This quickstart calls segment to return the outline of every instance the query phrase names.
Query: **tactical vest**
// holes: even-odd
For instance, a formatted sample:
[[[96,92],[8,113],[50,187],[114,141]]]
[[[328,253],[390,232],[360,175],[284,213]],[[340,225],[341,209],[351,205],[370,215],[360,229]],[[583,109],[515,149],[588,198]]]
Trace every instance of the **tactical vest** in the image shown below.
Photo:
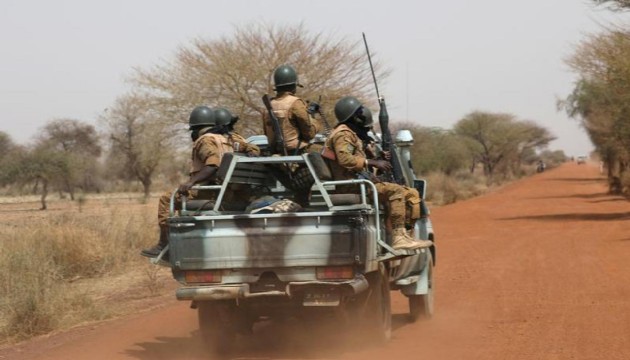
[[[210,140],[215,146],[217,150],[216,157],[213,162],[219,165],[222,159],[223,155],[228,152],[233,152],[233,148],[232,141],[227,137],[223,135],[210,133],[206,133],[199,137],[195,142],[193,147],[192,160],[192,164],[190,174],[191,176],[195,174],[201,170],[206,164],[206,159],[200,159],[198,155],[195,150],[197,147],[198,142],[203,141]]]
[[[290,152],[298,148],[302,148],[308,145],[308,142],[299,142],[299,131],[296,126],[288,117],[290,109],[299,98],[291,94],[287,94],[279,98],[275,98],[271,100],[271,104],[273,111],[279,122],[279,126],[283,134],[285,146],[289,152]],[[267,135],[269,140],[269,144],[275,144],[275,135],[271,121],[271,119],[266,119],[265,124],[265,132]],[[276,149],[277,153],[281,151],[281,149]]]

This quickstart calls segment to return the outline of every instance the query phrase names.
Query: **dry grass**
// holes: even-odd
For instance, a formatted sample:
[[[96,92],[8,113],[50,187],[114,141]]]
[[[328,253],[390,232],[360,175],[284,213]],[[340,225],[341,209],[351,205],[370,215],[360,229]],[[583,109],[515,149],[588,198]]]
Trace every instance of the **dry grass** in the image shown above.
[[[75,325],[79,323],[103,319],[124,312],[122,302],[112,301],[112,296],[124,294],[131,300],[155,295],[164,290],[164,283],[171,275],[150,266],[138,254],[141,249],[152,244],[158,235],[155,216],[156,204],[154,200],[144,204],[136,199],[85,199],[80,205],[67,201],[53,202],[50,211],[33,210],[33,203],[0,203],[1,218],[0,223],[0,334],[0,342],[22,339]]]
[[[436,205],[443,205],[453,203],[484,194],[489,190],[486,178],[482,176],[471,173],[467,171],[462,171],[452,176],[448,176],[442,173],[432,173],[427,176],[427,200]]]

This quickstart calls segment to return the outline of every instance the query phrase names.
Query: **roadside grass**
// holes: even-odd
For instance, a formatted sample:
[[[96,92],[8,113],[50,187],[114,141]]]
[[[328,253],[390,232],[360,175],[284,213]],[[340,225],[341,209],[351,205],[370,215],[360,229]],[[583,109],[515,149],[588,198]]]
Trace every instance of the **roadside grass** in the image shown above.
[[[467,171],[460,171],[453,175],[449,176],[439,172],[431,173],[426,176],[427,184],[427,200],[436,206],[449,204],[453,203],[484,194],[490,189],[487,178],[481,175],[473,174]]]
[[[125,278],[132,282],[130,274],[139,273],[132,290],[135,297],[155,296],[164,286],[159,271],[138,256],[139,250],[154,243],[156,236],[155,204],[151,201],[145,205],[136,202],[84,201],[80,208],[71,204],[68,209],[42,212],[33,210],[23,212],[12,220],[3,219],[0,225],[0,321],[0,343],[20,340],[86,322],[105,319],[121,311],[115,307],[119,306],[98,291],[108,294],[129,291],[130,283],[125,284]],[[122,278],[122,284],[113,284],[108,288],[98,289],[112,277]]]

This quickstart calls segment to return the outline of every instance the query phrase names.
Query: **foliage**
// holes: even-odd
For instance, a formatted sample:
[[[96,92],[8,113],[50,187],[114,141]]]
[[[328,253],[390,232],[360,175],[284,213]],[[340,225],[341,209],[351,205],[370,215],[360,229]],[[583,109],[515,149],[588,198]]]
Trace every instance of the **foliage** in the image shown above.
[[[35,188],[41,185],[42,191],[41,198],[42,210],[47,209],[46,199],[50,184],[61,183],[65,175],[68,174],[70,166],[69,159],[60,152],[50,151],[44,147],[36,147],[28,149],[19,148],[14,150],[11,156],[2,163],[2,174],[1,178],[3,184],[9,184],[14,183],[23,186],[30,184],[35,184]]]
[[[460,169],[467,167],[470,155],[468,150],[460,137],[451,131],[438,128],[416,127],[412,127],[411,131],[414,138],[414,145],[412,148],[413,167],[418,174],[426,174],[437,171],[450,175]]]
[[[556,138],[548,130],[539,126],[532,121],[519,120],[512,114],[475,111],[467,115],[457,123],[454,128],[455,133],[466,139],[465,143],[470,151],[472,162],[471,169],[474,169],[477,162],[483,165],[484,174],[491,178],[499,165],[503,166],[505,176],[508,170],[514,172],[520,164],[524,155],[534,149],[543,148]]]
[[[284,26],[259,23],[235,28],[234,34],[217,39],[197,39],[188,46],[178,49],[174,60],[148,70],[139,68],[131,81],[148,97],[154,107],[173,121],[183,122],[192,108],[201,104],[226,107],[245,121],[238,122],[236,128],[245,135],[258,134],[262,132],[260,119],[264,109],[261,99],[262,94],[273,92],[273,72],[276,67],[285,63],[291,64],[298,71],[300,83],[305,86],[297,94],[304,98],[317,101],[320,95],[326,96],[319,102],[332,120],[332,110],[336,100],[345,95],[352,94],[366,102],[371,98],[372,80],[367,59],[361,43],[340,39],[320,33],[309,33],[304,25]],[[389,72],[383,70],[375,60],[375,67],[379,78],[384,79]]]
[[[118,165],[123,174],[130,175],[142,183],[145,197],[149,196],[154,176],[158,167],[176,154],[176,144],[179,139],[177,127],[161,113],[151,107],[150,102],[145,98],[133,94],[118,98],[115,103],[106,113],[101,116],[100,121],[109,137],[110,151],[108,164]]]
[[[630,0],[592,0],[598,5],[606,5],[610,7],[612,9],[616,11],[621,11],[630,9]]]
[[[98,162],[95,160],[101,155],[101,149],[96,131],[94,126],[72,119],[57,119],[47,123],[41,131],[36,147],[42,151],[52,152],[57,153],[59,157],[63,157],[67,165],[64,172],[59,174],[61,183],[60,186],[70,193],[71,199],[74,200],[74,189],[77,185],[85,190],[92,190],[97,188],[96,182],[99,176],[98,171]]]
[[[569,116],[578,119],[587,132],[602,159],[607,165],[609,181],[616,184],[630,165],[630,31],[610,30],[601,34],[589,36],[579,44],[575,52],[567,61],[568,65],[578,74],[579,78],[571,94],[564,100],[559,102],[559,108],[565,109]]]

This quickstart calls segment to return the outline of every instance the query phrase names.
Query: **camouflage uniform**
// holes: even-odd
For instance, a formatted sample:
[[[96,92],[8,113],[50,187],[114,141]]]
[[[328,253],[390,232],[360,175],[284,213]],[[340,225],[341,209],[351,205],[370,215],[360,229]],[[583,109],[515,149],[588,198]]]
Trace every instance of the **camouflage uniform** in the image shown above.
[[[272,109],[278,120],[288,155],[296,155],[308,152],[317,152],[321,150],[321,145],[308,143],[315,137],[319,129],[314,120],[307,111],[306,103],[289,90],[278,93],[271,101]],[[310,198],[310,190],[314,181],[305,164],[288,170],[283,166],[276,168],[275,176],[285,186],[293,190],[294,194],[294,200],[302,206],[307,206]],[[270,117],[266,112],[263,117],[263,129],[270,145],[275,143],[275,135]],[[275,153],[281,153],[282,149],[275,149]],[[288,176],[288,171],[292,173],[291,177]]]
[[[271,101],[271,105],[274,113],[278,119],[288,153],[290,155],[298,154],[307,151],[309,147],[309,141],[314,138],[319,128],[308,113],[306,105],[304,101],[290,92],[280,92]],[[274,144],[275,136],[272,123],[266,112],[263,117],[263,128],[270,144]],[[280,153],[280,148],[275,150]]]
[[[326,142],[325,146],[326,150],[333,151],[337,160],[329,162],[334,180],[341,180],[356,179],[359,172],[368,171],[367,166],[367,158],[364,150],[363,143],[353,131],[345,124],[340,124],[332,132]],[[389,203],[389,218],[393,228],[399,228],[404,227],[405,221],[405,198],[406,192],[404,187],[395,183],[383,182],[375,184],[379,198]],[[338,189],[343,192],[357,192],[357,186],[345,186]]]
[[[203,134],[194,142],[192,152],[192,163],[190,173],[191,177],[200,171],[205,166],[211,166],[218,167],[221,162],[223,154],[234,151],[234,144],[238,142],[239,152],[251,153],[257,157],[260,153],[258,146],[249,143],[241,136],[235,133],[223,135],[208,133]],[[158,208],[158,222],[160,226],[165,226],[169,215],[169,207],[171,192],[166,192],[160,198]],[[205,193],[193,190],[189,192],[189,199],[203,197],[207,197]],[[179,209],[181,205],[181,196],[177,193],[176,204],[176,208]],[[235,198],[239,195],[234,194]]]
[[[404,201],[406,205],[406,210],[405,223],[408,228],[412,229],[417,219],[420,218],[420,205],[421,199],[419,193],[417,189],[402,185],[403,189],[403,195]],[[373,142],[371,142],[365,145],[365,154],[368,159],[376,159],[380,157],[379,150]]]

